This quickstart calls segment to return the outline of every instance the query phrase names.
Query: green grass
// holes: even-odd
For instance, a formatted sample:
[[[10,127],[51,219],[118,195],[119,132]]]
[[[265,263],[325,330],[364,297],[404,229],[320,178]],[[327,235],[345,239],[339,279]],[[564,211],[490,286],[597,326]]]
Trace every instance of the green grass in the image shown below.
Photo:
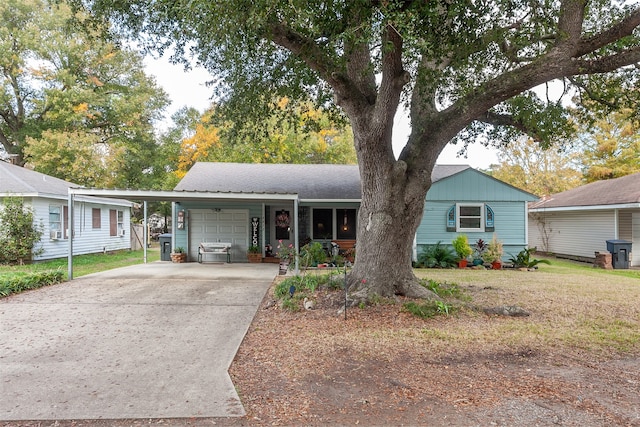
[[[136,251],[119,251],[105,254],[101,253],[97,254],[78,255],[73,257],[73,276],[77,277],[121,267],[143,263],[143,249]],[[34,263],[29,265],[17,266],[0,265],[0,278],[19,277],[23,276],[28,273],[35,273],[60,270],[64,272],[64,278],[67,279],[67,258],[57,259]],[[148,262],[158,261],[160,258],[159,248],[150,248],[147,253],[147,258]]]

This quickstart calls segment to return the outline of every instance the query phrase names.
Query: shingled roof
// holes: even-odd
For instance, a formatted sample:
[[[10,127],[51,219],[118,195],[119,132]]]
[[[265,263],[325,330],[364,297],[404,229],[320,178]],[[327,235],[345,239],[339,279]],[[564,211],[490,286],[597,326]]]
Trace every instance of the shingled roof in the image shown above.
[[[555,194],[538,202],[531,204],[529,208],[533,210],[540,209],[568,207],[602,206],[621,205],[632,205],[636,204],[640,208],[640,173],[633,174],[614,179],[599,181],[588,184],[563,192]]]
[[[78,187],[78,185],[22,167],[2,161],[0,161],[0,196],[8,194],[12,194],[24,196],[49,196],[62,197],[67,198],[69,187]]]
[[[189,171],[176,187],[174,191],[196,191],[242,193],[289,194],[297,194],[301,200],[361,200],[361,189],[358,165],[318,164],[263,164],[198,162]],[[432,176],[434,182],[469,168],[467,165],[435,166]]]

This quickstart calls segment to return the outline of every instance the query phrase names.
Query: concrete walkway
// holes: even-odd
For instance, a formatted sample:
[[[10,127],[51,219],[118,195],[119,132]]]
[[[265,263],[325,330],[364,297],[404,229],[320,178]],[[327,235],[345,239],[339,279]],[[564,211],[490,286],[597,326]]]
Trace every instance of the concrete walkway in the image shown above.
[[[28,292],[0,300],[0,420],[114,419],[127,418],[242,417],[245,413],[227,371],[266,291],[279,271],[276,264],[179,264],[156,262],[118,269],[79,278],[67,283]]]

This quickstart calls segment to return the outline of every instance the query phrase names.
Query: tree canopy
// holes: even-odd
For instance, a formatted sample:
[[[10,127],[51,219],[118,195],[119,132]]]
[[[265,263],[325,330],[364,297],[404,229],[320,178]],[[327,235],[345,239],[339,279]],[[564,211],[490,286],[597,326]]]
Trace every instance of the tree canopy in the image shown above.
[[[92,26],[88,15],[83,12],[74,13],[65,2],[49,3],[45,0],[8,0],[0,4],[0,15],[4,24],[0,27],[0,142],[5,152],[16,155],[20,164],[24,163],[26,153],[32,166],[43,172],[88,185],[115,186],[145,185],[141,170],[150,171],[155,143],[153,124],[168,103],[168,97],[144,71],[141,55],[122,46],[118,39],[109,34],[105,26]],[[96,172],[91,176],[90,168]]]
[[[92,0],[89,6],[96,12],[106,12],[115,24],[140,36],[143,45],[153,49],[175,48],[178,55],[192,51],[219,81],[215,88],[229,110],[258,115],[271,108],[268,101],[283,95],[294,97],[310,96],[319,103],[335,103],[350,119],[362,182],[362,200],[358,214],[358,258],[350,276],[354,299],[370,294],[427,296],[411,271],[412,241],[421,218],[434,164],[445,145],[453,141],[508,141],[516,134],[529,134],[545,147],[555,139],[568,137],[574,130],[560,96],[542,95],[532,89],[553,81],[581,105],[590,100],[604,112],[628,106],[638,114],[640,48],[640,5],[612,0],[561,0],[549,1],[495,0],[464,1],[372,0],[218,0],[134,0],[123,2]],[[392,148],[393,118],[403,103],[408,108],[412,129],[404,148],[396,160]],[[391,253],[397,262],[384,262]]]

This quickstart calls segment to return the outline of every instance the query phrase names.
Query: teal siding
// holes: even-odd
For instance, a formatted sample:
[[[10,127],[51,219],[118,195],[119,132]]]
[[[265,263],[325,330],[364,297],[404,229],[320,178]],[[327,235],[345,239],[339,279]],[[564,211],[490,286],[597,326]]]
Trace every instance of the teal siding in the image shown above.
[[[474,169],[467,169],[467,170],[436,182],[432,186],[427,194],[427,200],[448,200],[472,202],[485,202],[494,200],[499,201],[533,201],[538,199],[533,195],[502,182]]]
[[[494,234],[503,242],[504,248],[503,260],[507,260],[511,255],[516,254],[527,246],[526,202],[537,200],[536,196],[506,184],[474,169],[468,169],[460,173],[436,182],[432,186],[427,195],[423,217],[416,233],[417,254],[426,246],[435,244],[439,241],[450,246],[452,240],[460,233],[447,231],[447,211],[457,203],[484,203],[494,211],[495,231],[491,232],[465,232],[472,246],[479,238],[489,242]]]

